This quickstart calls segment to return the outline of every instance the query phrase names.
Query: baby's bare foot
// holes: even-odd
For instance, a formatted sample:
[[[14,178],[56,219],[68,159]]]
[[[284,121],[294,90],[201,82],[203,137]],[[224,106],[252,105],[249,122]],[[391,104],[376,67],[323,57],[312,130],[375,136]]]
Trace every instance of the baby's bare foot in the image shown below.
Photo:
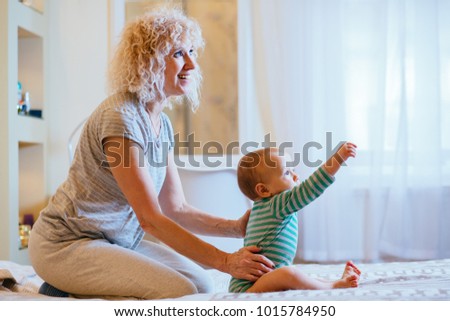
[[[352,267],[354,271],[357,275],[361,275],[361,272],[357,267],[352,261],[347,261],[346,265],[347,267],[347,265]]]
[[[340,288],[357,287],[361,273],[361,271],[354,265],[352,261],[348,261],[345,266],[343,274],[341,278],[333,283],[333,288]]]
[[[358,280],[361,274],[360,270],[354,265],[352,261],[348,261],[345,266],[342,278],[344,278],[351,275],[356,275]]]
[[[349,275],[338,280],[334,282],[333,283],[332,287],[335,288],[344,288],[357,287],[359,278],[358,275],[354,274],[355,275]]]

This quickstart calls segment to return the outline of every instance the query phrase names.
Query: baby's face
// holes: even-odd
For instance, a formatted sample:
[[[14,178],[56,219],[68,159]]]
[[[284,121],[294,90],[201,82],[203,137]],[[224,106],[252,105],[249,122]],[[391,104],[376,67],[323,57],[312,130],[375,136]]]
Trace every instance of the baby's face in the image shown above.
[[[293,168],[287,167],[287,161],[286,157],[275,153],[271,153],[270,159],[265,161],[263,172],[264,170],[265,182],[266,187],[267,187],[272,195],[275,195],[285,191],[291,189],[298,184],[298,177],[294,171]]]

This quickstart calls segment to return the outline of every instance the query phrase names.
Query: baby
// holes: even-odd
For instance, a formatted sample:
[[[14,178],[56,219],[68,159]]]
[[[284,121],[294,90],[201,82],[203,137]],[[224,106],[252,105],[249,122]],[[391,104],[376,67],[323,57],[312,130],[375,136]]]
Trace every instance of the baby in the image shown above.
[[[356,147],[353,143],[347,142],[305,181],[299,184],[298,177],[292,169],[287,167],[286,158],[280,154],[277,148],[267,148],[258,150],[245,155],[240,161],[238,167],[238,183],[241,190],[247,197],[254,201],[246,231],[244,246],[256,246],[261,248],[261,254],[270,259],[275,265],[275,269],[263,275],[255,282],[240,279],[232,278],[229,287],[230,292],[268,292],[301,289],[324,289],[357,287],[361,272],[350,260],[346,263],[342,277],[338,280],[332,281],[313,279],[301,272],[299,267],[292,264],[297,248],[298,230],[297,211],[309,204],[323,193],[334,181],[334,176],[348,158],[356,156]]]

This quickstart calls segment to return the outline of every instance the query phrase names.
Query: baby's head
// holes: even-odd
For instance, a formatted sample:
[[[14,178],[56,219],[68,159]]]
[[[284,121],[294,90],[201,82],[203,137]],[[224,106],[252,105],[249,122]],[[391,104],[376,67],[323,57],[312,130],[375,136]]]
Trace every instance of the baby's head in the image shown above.
[[[237,174],[239,187],[243,194],[253,201],[264,198],[267,198],[292,188],[297,184],[298,177],[291,169],[287,167],[286,158],[280,154],[278,148],[264,148],[248,153],[242,157],[238,165]]]

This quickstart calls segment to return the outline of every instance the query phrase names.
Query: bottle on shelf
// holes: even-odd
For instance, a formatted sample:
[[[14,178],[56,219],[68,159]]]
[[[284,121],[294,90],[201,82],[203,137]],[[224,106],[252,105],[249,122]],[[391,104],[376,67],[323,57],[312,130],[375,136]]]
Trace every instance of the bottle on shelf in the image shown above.
[[[18,114],[23,115],[29,115],[31,110],[30,97],[29,92],[25,92],[25,93],[23,96],[23,98],[20,94],[21,98],[19,101],[17,106],[18,112]]]
[[[28,115],[30,111],[31,107],[30,105],[30,101],[29,92],[25,92],[24,99],[24,106],[23,104],[22,109],[25,115]]]
[[[21,114],[23,103],[22,89],[22,85],[20,81],[19,80],[17,87],[18,91],[17,104],[17,110],[19,114]]]
[[[23,220],[22,224],[24,225],[28,225],[32,228],[34,224],[34,215],[31,213],[26,213],[28,214],[24,214],[23,219]]]

